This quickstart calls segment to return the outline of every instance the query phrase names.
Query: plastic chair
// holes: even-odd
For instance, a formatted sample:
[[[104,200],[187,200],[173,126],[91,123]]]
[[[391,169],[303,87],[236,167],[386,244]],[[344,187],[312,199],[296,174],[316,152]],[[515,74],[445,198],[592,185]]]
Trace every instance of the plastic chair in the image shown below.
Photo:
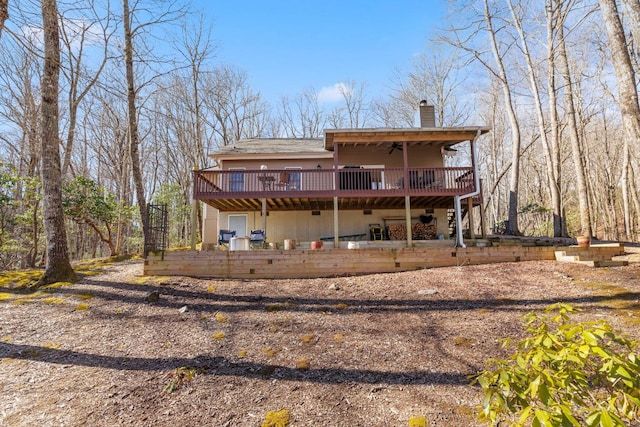
[[[259,229],[257,230],[251,230],[250,235],[250,243],[252,246],[263,247],[266,239],[266,234],[264,230]]]
[[[275,184],[276,187],[282,187],[285,189],[289,189],[288,185],[289,187],[291,177],[290,173],[286,172],[281,172],[279,176],[279,180]]]
[[[236,231],[232,230],[220,230],[219,232],[219,236],[218,245],[220,246],[224,246],[228,247],[228,245],[230,241],[230,239],[236,236]]]

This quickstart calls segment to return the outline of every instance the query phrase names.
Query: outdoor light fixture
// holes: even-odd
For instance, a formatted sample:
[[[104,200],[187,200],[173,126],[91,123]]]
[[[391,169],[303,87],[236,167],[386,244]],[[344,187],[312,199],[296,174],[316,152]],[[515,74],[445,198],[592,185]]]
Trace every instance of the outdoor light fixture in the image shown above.
[[[453,148],[450,147],[452,146],[445,146],[441,148],[441,152],[443,156],[452,157],[456,155],[457,154],[457,150]]]
[[[260,170],[265,170],[267,169],[267,165],[261,165],[260,168]]]

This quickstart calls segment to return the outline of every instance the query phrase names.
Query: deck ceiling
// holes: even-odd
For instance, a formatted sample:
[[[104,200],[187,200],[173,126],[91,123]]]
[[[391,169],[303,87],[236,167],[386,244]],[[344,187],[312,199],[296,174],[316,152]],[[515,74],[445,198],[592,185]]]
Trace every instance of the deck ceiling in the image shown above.
[[[266,198],[267,211],[294,211],[317,210],[333,210],[333,198]],[[346,197],[338,199],[338,210],[404,209],[405,205],[405,197]],[[262,211],[262,198],[253,199],[210,199],[202,201],[215,208],[224,212],[247,211]],[[421,209],[426,208],[453,208],[453,196],[412,196],[411,201],[411,208]],[[477,200],[474,200],[474,206],[478,205]]]
[[[395,129],[356,129],[334,130],[325,130],[325,150],[334,150],[335,145],[344,146],[354,146],[359,145],[379,147],[395,143],[406,143],[410,146],[419,145],[427,145],[448,146],[456,144],[461,142],[473,140],[479,133],[482,134],[489,132],[490,128],[486,127],[457,127],[453,128],[417,128]]]

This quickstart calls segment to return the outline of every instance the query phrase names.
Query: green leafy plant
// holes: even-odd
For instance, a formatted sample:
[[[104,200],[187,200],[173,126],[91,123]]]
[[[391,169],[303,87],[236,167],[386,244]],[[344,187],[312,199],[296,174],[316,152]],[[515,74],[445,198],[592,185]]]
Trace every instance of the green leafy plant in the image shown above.
[[[38,177],[20,175],[14,167],[5,165],[0,162],[0,270],[10,270],[26,266],[34,267],[42,252],[44,236],[42,227],[40,182]]]
[[[203,372],[202,368],[192,367],[179,367],[168,374],[169,380],[165,387],[164,387],[163,391],[167,393],[171,393],[189,383],[199,374]]]
[[[640,360],[634,352],[636,343],[620,335],[605,321],[569,323],[569,314],[578,311],[569,305],[560,303],[549,306],[542,314],[530,313],[525,316],[525,325],[528,336],[517,344],[517,351],[507,360],[489,360],[487,369],[476,376],[475,380],[485,391],[481,409],[480,418],[492,425],[530,426],[623,427],[640,417]],[[511,346],[510,340],[506,339],[503,346]]]
[[[115,196],[109,193],[92,180],[85,177],[80,176],[75,178],[63,187],[63,197],[62,202],[64,213],[71,218],[75,222],[79,224],[86,224],[96,233],[102,242],[108,245],[110,252],[110,256],[114,256],[118,255],[112,229],[118,217],[118,214],[126,213],[126,209],[120,209]]]

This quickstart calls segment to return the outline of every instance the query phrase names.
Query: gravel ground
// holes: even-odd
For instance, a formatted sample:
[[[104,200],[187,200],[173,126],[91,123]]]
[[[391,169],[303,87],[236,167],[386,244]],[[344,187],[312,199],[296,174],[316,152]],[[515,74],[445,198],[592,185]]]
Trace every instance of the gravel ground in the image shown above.
[[[508,356],[495,340],[505,336],[522,337],[521,315],[561,300],[582,308],[579,319],[603,318],[638,339],[637,325],[640,320],[640,265],[598,269],[546,261],[430,269],[411,272],[328,279],[228,281],[194,279],[186,277],[142,277],[142,263],[132,261],[107,265],[99,274],[85,277],[76,283],[29,296],[4,287],[0,291],[10,295],[0,301],[0,426],[17,426],[260,426],[270,411],[288,410],[292,426],[406,426],[411,416],[424,415],[432,426],[476,426],[475,409],[481,401],[481,390],[469,384],[468,376],[484,368],[486,359]]]

